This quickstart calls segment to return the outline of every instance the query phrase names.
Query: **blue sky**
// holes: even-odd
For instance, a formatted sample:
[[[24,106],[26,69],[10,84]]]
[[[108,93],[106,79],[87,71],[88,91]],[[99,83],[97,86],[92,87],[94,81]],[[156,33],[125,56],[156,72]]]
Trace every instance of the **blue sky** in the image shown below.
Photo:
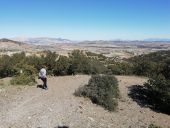
[[[70,39],[75,40],[103,40],[120,39],[139,40],[149,38],[170,38],[170,0],[0,0],[0,38],[5,37],[5,38],[20,37],[58,37]]]

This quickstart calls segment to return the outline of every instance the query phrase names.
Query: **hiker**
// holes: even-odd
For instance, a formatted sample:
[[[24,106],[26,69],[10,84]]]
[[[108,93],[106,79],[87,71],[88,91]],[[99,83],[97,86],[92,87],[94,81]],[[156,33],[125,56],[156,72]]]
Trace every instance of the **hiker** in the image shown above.
[[[39,80],[40,78],[43,82],[43,89],[47,90],[48,89],[47,84],[46,70],[45,68],[42,68],[39,73]]]

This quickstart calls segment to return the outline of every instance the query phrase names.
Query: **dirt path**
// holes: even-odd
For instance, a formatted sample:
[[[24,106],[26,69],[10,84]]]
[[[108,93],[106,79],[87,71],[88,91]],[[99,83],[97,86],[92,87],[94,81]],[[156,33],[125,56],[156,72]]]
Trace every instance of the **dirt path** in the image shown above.
[[[10,86],[0,91],[0,128],[49,128],[54,128],[60,125],[65,125],[71,128],[134,128],[145,128],[148,124],[153,123],[163,126],[170,126],[170,116],[161,113],[157,113],[153,111],[148,108],[143,108],[138,105],[135,101],[128,97],[128,89],[131,85],[140,84],[146,81],[146,79],[137,77],[117,76],[119,83],[120,92],[122,97],[119,102],[118,111],[110,113],[99,106],[92,104],[90,100],[73,96],[74,91],[79,87],[87,83],[90,77],[88,76],[81,75],[78,76],[52,77],[48,79],[49,88],[48,92],[39,88],[33,87],[14,87]],[[38,82],[41,83],[41,81]]]

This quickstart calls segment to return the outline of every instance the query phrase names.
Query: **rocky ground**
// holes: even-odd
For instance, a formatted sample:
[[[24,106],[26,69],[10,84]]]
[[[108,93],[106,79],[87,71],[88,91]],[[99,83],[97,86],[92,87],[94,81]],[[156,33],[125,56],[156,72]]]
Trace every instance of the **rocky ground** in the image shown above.
[[[143,78],[131,76],[117,76],[119,83],[119,87],[121,95],[119,102],[118,108],[116,112],[109,112],[101,107],[96,105],[92,104],[90,100],[80,97],[75,97],[73,94],[78,87],[88,83],[90,76],[80,75],[76,76],[52,77],[48,78],[48,82],[49,90],[43,90],[34,86],[24,86],[26,87],[18,86],[1,86],[0,93],[0,128],[56,128],[59,126],[67,126],[70,128],[146,128],[149,124],[153,123],[158,125],[167,127],[170,126],[170,116],[165,114],[156,112],[147,107],[141,107],[138,103],[128,96],[129,91],[129,87],[132,87],[134,85],[139,85],[143,84],[146,80],[146,78]],[[41,85],[41,80],[37,82]]]

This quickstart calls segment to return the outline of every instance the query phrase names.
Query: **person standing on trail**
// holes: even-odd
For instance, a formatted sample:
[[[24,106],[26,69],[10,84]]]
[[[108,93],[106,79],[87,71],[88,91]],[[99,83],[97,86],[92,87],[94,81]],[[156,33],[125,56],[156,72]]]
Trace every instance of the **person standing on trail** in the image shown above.
[[[39,80],[40,78],[43,82],[43,89],[47,90],[48,89],[47,84],[46,70],[45,68],[42,68],[39,73]]]

